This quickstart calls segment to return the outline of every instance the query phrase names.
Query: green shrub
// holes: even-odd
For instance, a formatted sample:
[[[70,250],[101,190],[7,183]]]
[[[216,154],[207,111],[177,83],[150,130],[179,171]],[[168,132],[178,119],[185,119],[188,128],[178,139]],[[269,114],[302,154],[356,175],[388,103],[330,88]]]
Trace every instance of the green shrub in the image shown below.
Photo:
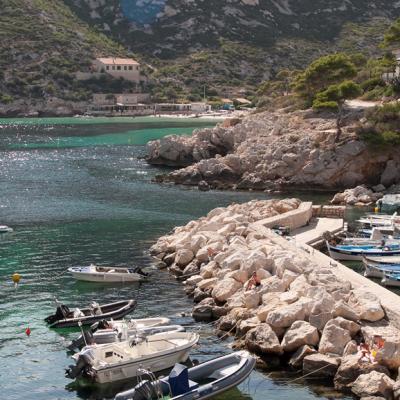
[[[391,146],[396,146],[400,145],[400,103],[389,103],[381,107],[377,107],[367,113],[365,122],[357,128],[357,133],[360,139],[371,145],[384,147]]]
[[[12,102],[13,102],[13,97],[7,94],[0,94],[0,102],[4,104],[8,104]]]

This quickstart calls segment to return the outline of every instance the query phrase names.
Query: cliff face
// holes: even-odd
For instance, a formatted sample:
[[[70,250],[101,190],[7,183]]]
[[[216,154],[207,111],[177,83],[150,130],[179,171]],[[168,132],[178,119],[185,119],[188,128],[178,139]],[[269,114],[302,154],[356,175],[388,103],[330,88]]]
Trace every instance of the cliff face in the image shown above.
[[[354,114],[348,116],[347,125],[339,143],[335,143],[336,129],[336,119],[327,117],[323,118],[307,111],[287,114],[281,112],[256,114],[248,117],[241,123],[233,127],[225,128],[221,126],[197,132],[191,137],[167,137],[148,144],[148,162],[153,163],[180,166],[191,165],[157,178],[161,181],[189,185],[195,185],[207,183],[210,187],[258,190],[288,188],[308,189],[313,188],[332,190],[366,183],[375,184],[382,183],[386,186],[393,184],[400,175],[400,150],[394,147],[380,151],[369,147],[354,134],[354,128],[360,115]]]
[[[204,84],[210,96],[219,95],[223,97],[237,96],[246,91],[250,93],[263,81],[283,68],[301,69],[314,59],[326,53],[343,50],[374,55],[386,29],[391,22],[400,15],[400,8],[395,2],[388,0],[315,0],[159,0],[64,0],[80,18],[126,46],[154,68],[150,74],[157,87],[172,87],[178,98],[182,94],[190,97],[192,101],[201,101]],[[156,90],[164,101],[171,100],[171,91]]]
[[[134,48],[149,54],[175,57],[179,53],[201,48],[218,47],[221,38],[246,44],[261,46],[268,46],[280,38],[300,38],[325,41],[335,39],[347,21],[364,22],[378,16],[391,19],[400,14],[400,8],[391,0],[317,0],[309,1],[287,0],[191,0],[155,0],[151,1],[125,0],[100,1],[86,0],[63,0],[68,4],[81,16],[105,31],[110,32]]]

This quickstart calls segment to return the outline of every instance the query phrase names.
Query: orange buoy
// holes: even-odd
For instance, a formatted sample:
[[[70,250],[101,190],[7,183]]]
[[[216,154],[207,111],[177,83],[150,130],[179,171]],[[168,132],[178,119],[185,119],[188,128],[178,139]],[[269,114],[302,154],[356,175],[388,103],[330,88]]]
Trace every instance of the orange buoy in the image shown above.
[[[21,278],[20,274],[16,273],[15,272],[12,276],[12,282],[13,280],[14,284],[18,284],[19,283]]]
[[[29,336],[30,336],[31,332],[30,328],[28,327],[30,326],[28,326],[25,331],[26,335]]]

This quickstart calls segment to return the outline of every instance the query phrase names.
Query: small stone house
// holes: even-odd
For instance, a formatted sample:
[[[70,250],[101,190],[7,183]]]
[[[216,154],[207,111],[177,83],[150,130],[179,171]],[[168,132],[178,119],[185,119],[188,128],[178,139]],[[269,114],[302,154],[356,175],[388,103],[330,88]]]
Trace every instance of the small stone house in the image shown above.
[[[140,68],[140,64],[133,59],[127,58],[102,57],[94,59],[92,66],[92,72],[97,73],[106,73],[116,78],[123,78],[129,81],[139,83],[141,80]]]

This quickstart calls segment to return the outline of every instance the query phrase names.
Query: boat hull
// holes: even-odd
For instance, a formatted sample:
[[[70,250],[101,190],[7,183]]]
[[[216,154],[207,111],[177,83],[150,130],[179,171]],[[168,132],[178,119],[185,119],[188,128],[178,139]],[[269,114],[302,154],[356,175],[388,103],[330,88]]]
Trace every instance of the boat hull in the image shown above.
[[[375,257],[398,256],[400,255],[400,250],[387,251],[379,250],[380,249],[372,250],[361,250],[363,249],[358,250],[354,249],[355,250],[350,250],[338,248],[327,244],[327,246],[330,257],[336,260],[351,261],[362,261],[365,256]]]
[[[381,281],[382,285],[392,287],[400,287],[400,279],[396,279],[392,278],[389,276],[385,275]]]
[[[137,304],[135,300],[129,300],[131,301],[119,302],[114,304],[122,303],[120,307],[115,309],[108,312],[97,315],[92,315],[83,317],[62,319],[56,321],[48,325],[52,328],[58,328],[75,327],[79,325],[80,322],[83,325],[90,325],[100,320],[105,319],[120,319],[127,315],[135,309]],[[107,307],[107,305],[101,307]]]
[[[203,400],[211,398],[241,384],[248,377],[255,367],[256,359],[244,351],[220,357],[213,360],[208,361],[195,367],[190,368],[188,372],[189,378],[194,385],[189,391],[178,396],[171,397],[170,400]],[[221,363],[227,362],[226,366],[230,372],[226,374],[222,374],[221,377],[215,379],[208,383],[196,384],[198,382],[204,381],[204,379],[218,372]],[[135,397],[136,389],[132,389],[116,395],[115,400],[129,400]],[[168,378],[162,378],[159,382],[169,392]],[[240,366],[236,366],[237,358],[239,357]],[[153,387],[157,384],[153,381]]]
[[[138,274],[125,274],[125,276],[121,274],[109,274],[91,273],[71,272],[73,277],[78,280],[83,281],[99,283],[121,283],[140,282],[145,279]]]
[[[133,378],[141,374],[139,370],[141,369],[145,369],[155,373],[172,367],[177,363],[185,362],[188,358],[192,346],[176,352],[173,352],[160,356],[151,357],[123,365],[117,365],[98,369],[92,368],[95,372],[95,382],[102,384]]]

